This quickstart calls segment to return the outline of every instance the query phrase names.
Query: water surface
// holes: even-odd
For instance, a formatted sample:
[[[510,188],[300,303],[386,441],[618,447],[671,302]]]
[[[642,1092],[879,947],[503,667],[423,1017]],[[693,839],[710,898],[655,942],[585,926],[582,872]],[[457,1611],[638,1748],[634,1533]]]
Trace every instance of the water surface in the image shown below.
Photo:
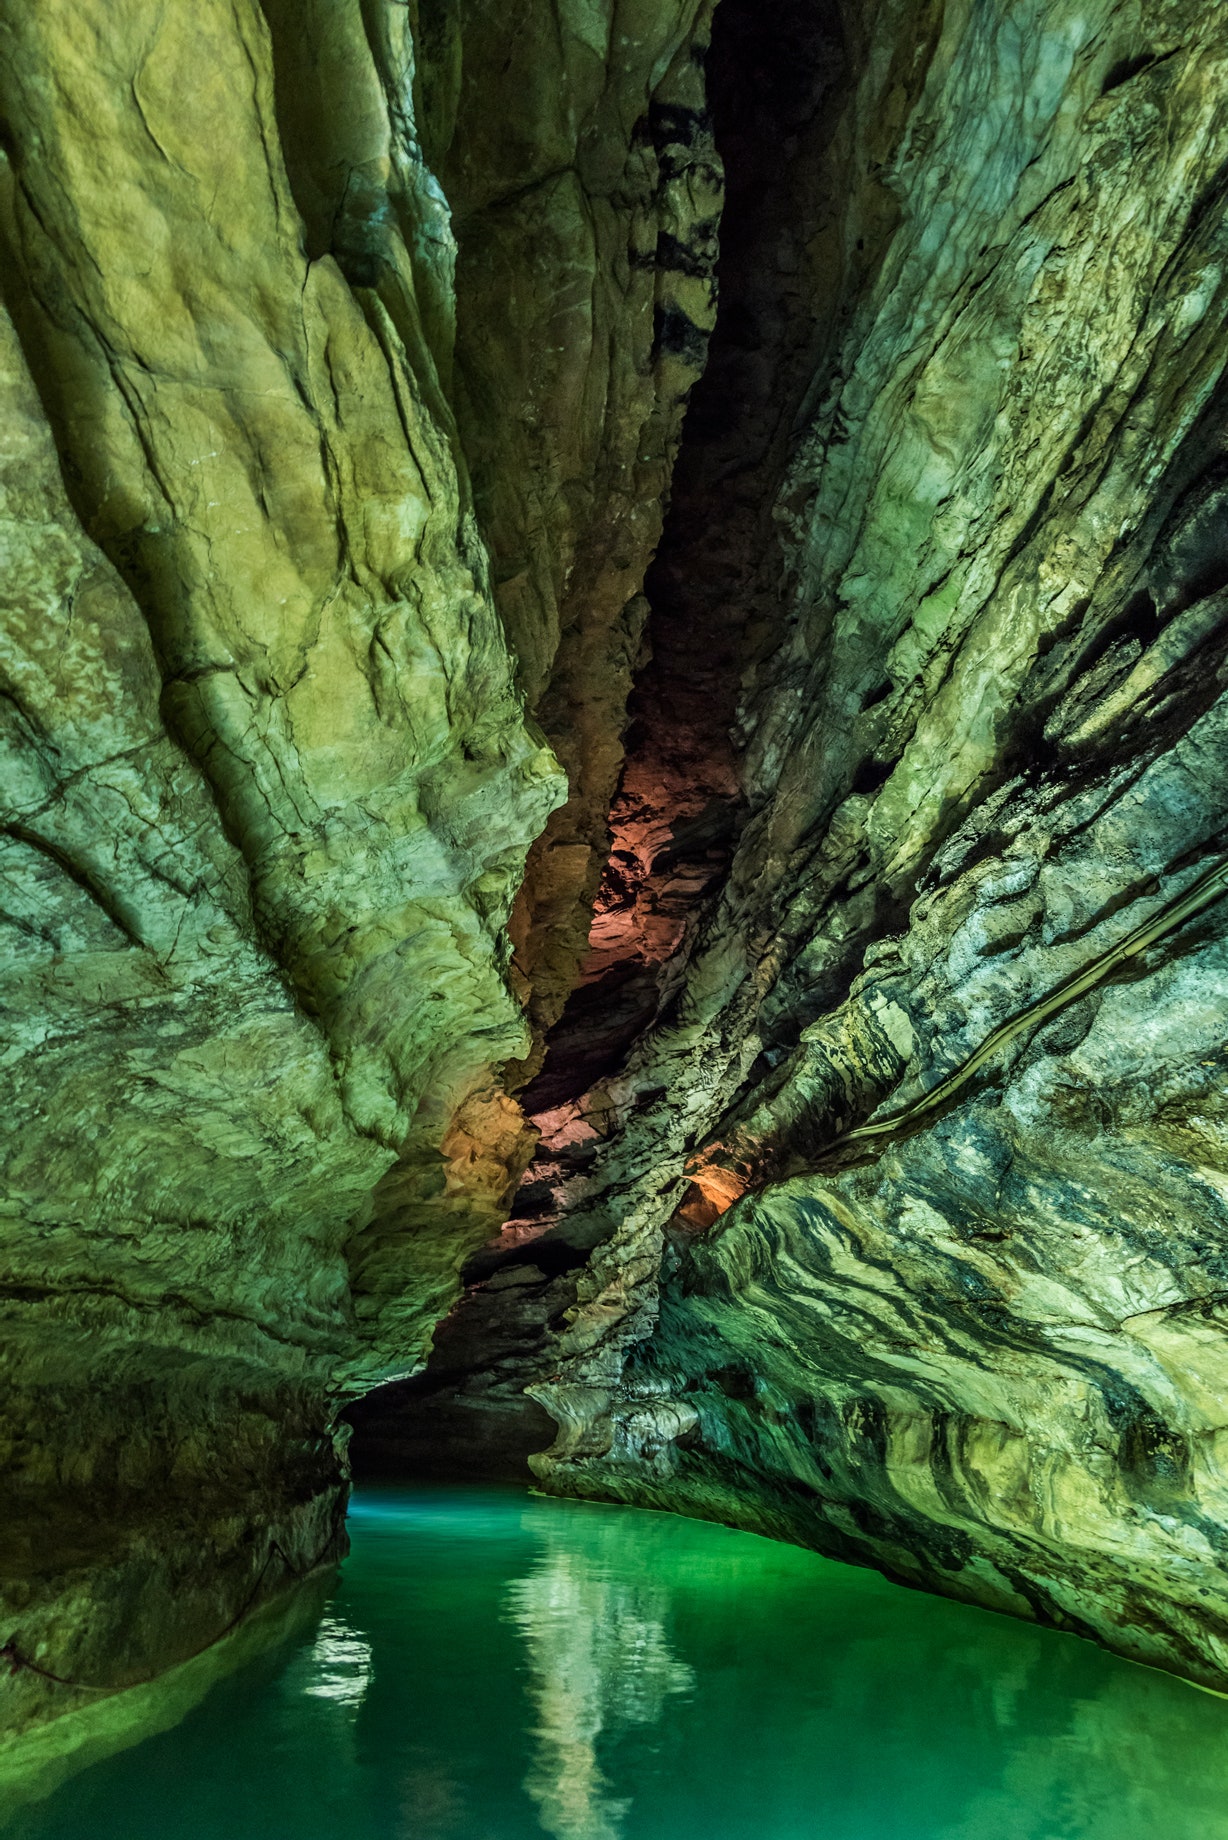
[[[423,1489],[361,1492],[352,1507],[353,1550],[318,1628],[221,1681],[181,1724],[85,1771],[3,1831],[22,1840],[539,1840],[980,1840],[1228,1840],[1228,1704],[1076,1640],[890,1586],[876,1576],[753,1536],[661,1515],[534,1498],[514,1489]]]

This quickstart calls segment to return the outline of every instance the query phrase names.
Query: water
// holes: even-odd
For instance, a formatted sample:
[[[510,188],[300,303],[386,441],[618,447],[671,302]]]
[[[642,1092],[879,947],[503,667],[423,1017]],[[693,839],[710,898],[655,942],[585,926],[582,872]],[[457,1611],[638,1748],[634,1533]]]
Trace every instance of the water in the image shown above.
[[[467,1840],[896,1840],[1228,1840],[1228,1704],[1072,1639],[890,1586],[876,1577],[766,1540],[668,1516],[536,1499],[515,1489],[366,1491],[353,1504],[353,1552],[317,1629],[220,1682],[181,1724],[83,1772],[4,1831],[23,1840]]]

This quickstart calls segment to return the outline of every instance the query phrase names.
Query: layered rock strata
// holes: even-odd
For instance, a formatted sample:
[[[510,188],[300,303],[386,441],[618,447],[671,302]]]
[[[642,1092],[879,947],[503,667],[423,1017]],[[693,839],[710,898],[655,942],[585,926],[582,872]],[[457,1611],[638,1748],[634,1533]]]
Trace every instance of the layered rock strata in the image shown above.
[[[368,1451],[489,1471],[531,1451],[546,1486],[710,1514],[812,1544],[914,1583],[1075,1629],[1214,1686],[1228,1681],[1223,1453],[1225,866],[1228,50],[1214,0],[822,3],[575,3],[240,4],[0,4],[4,617],[6,1156],[6,1685],[13,1728],[82,1705],[205,1650],[270,1594],[341,1551],[341,1404],[390,1381],[353,1415]]]
[[[562,853],[600,843],[637,634],[638,602],[684,398],[711,315],[710,255],[719,176],[700,134],[704,6],[531,8],[508,59],[500,8],[210,3],[181,13],[140,1],[72,6],[0,7],[3,283],[4,811],[6,1117],[4,1650],[9,1731],[150,1676],[206,1646],[268,1594],[342,1550],[343,1460],[334,1417],[344,1398],[419,1363],[467,1255],[500,1221],[534,1139],[500,1074],[534,1051],[507,927],[530,847],[569,793],[544,721],[582,799]],[[594,711],[577,689],[592,658],[603,661]]]
[[[673,1003],[587,1108],[599,1143],[565,1198],[569,1235],[598,1245],[570,1319],[529,1389],[561,1421],[560,1439],[534,1466],[550,1486],[711,1514],[802,1540],[910,1582],[1075,1629],[1212,1685],[1225,1682],[1223,1398],[1225,828],[1224,269],[1224,43],[1213,9],[1038,4],[1014,10],[930,9],[880,7],[865,40],[844,21],[851,80],[827,104],[838,206],[809,257],[835,272],[827,332],[781,479],[759,475],[783,550],[782,643],[749,672],[738,718],[745,817],[727,880],[696,934]]]
[[[458,0],[424,12],[424,147],[450,203],[458,245],[455,400],[478,513],[492,555],[495,593],[525,694],[567,773],[568,795],[534,845],[512,922],[513,975],[535,1033],[524,1068],[508,1070],[513,1085],[538,1070],[542,1032],[557,1020],[584,956],[592,904],[610,848],[606,820],[619,773],[632,674],[645,649],[648,604],[640,590],[656,544],[685,403],[703,365],[715,304],[713,273],[723,180],[706,113],[703,61],[714,0],[529,7],[512,27],[499,0]]]

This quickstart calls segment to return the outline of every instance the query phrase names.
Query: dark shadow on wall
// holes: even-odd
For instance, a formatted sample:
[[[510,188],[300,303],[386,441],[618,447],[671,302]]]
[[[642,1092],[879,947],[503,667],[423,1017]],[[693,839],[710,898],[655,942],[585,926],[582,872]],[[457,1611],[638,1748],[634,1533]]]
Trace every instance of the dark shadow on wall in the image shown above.
[[[422,1374],[383,1388],[348,1409],[355,1475],[525,1478],[528,1457],[553,1443],[555,1424],[522,1390],[552,1370],[560,1325],[590,1250],[559,1216],[562,1192],[595,1155],[594,1133],[568,1129],[565,1113],[623,1065],[636,1040],[669,1010],[697,933],[726,877],[748,808],[742,790],[738,714],[747,676],[779,647],[783,622],[782,562],[773,510],[790,457],[798,416],[834,334],[837,303],[855,282],[842,254],[839,127],[859,62],[858,30],[837,0],[782,0],[767,19],[760,0],[720,0],[706,70],[714,136],[726,170],[718,313],[706,370],[692,391],[662,539],[645,581],[651,650],[630,697],[625,766],[610,814],[611,848],[581,978],[548,1040],[545,1064],[520,1097],[530,1115],[563,1111],[544,1125],[542,1148],[520,1186],[502,1239],[469,1264],[464,1298],[437,1330],[434,1352]],[[687,140],[679,123],[653,122],[655,141]]]
[[[415,1376],[380,1387],[349,1407],[344,1416],[353,1431],[349,1455],[354,1478],[420,1477],[437,1480],[527,1480],[529,1456],[551,1446],[557,1427],[543,1408],[524,1394],[524,1384],[546,1365],[549,1338],[576,1297],[575,1274],[588,1255],[551,1238],[481,1251],[465,1267],[466,1293],[436,1331],[432,1352],[424,1369]]]
[[[724,163],[726,191],[720,231],[718,312],[705,370],[691,393],[661,542],[645,581],[650,655],[629,698],[624,767],[610,813],[611,854],[596,900],[589,954],[564,1012],[547,1039],[546,1062],[520,1098],[531,1116],[578,1098],[621,1066],[631,1046],[668,1006],[699,922],[726,877],[746,811],[741,782],[738,711],[747,678],[780,642],[782,560],[772,511],[788,460],[794,424],[830,331],[830,305],[843,280],[838,245],[829,234],[838,214],[826,160],[854,64],[838,0],[782,0],[766,20],[760,0],[720,0],[705,73],[715,142]]]

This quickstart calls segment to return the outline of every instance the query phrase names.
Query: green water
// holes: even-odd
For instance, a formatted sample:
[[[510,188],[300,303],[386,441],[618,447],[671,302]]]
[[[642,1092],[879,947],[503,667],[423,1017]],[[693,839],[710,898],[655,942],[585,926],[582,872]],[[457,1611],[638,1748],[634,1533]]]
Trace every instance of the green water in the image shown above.
[[[353,1550],[318,1628],[221,1682],[180,1725],[84,1771],[4,1831],[31,1840],[531,1840],[960,1840],[1228,1840],[1228,1704],[1074,1640],[890,1586],[875,1576],[752,1536],[666,1516],[536,1499],[514,1489],[414,1489],[360,1494],[352,1510]]]

